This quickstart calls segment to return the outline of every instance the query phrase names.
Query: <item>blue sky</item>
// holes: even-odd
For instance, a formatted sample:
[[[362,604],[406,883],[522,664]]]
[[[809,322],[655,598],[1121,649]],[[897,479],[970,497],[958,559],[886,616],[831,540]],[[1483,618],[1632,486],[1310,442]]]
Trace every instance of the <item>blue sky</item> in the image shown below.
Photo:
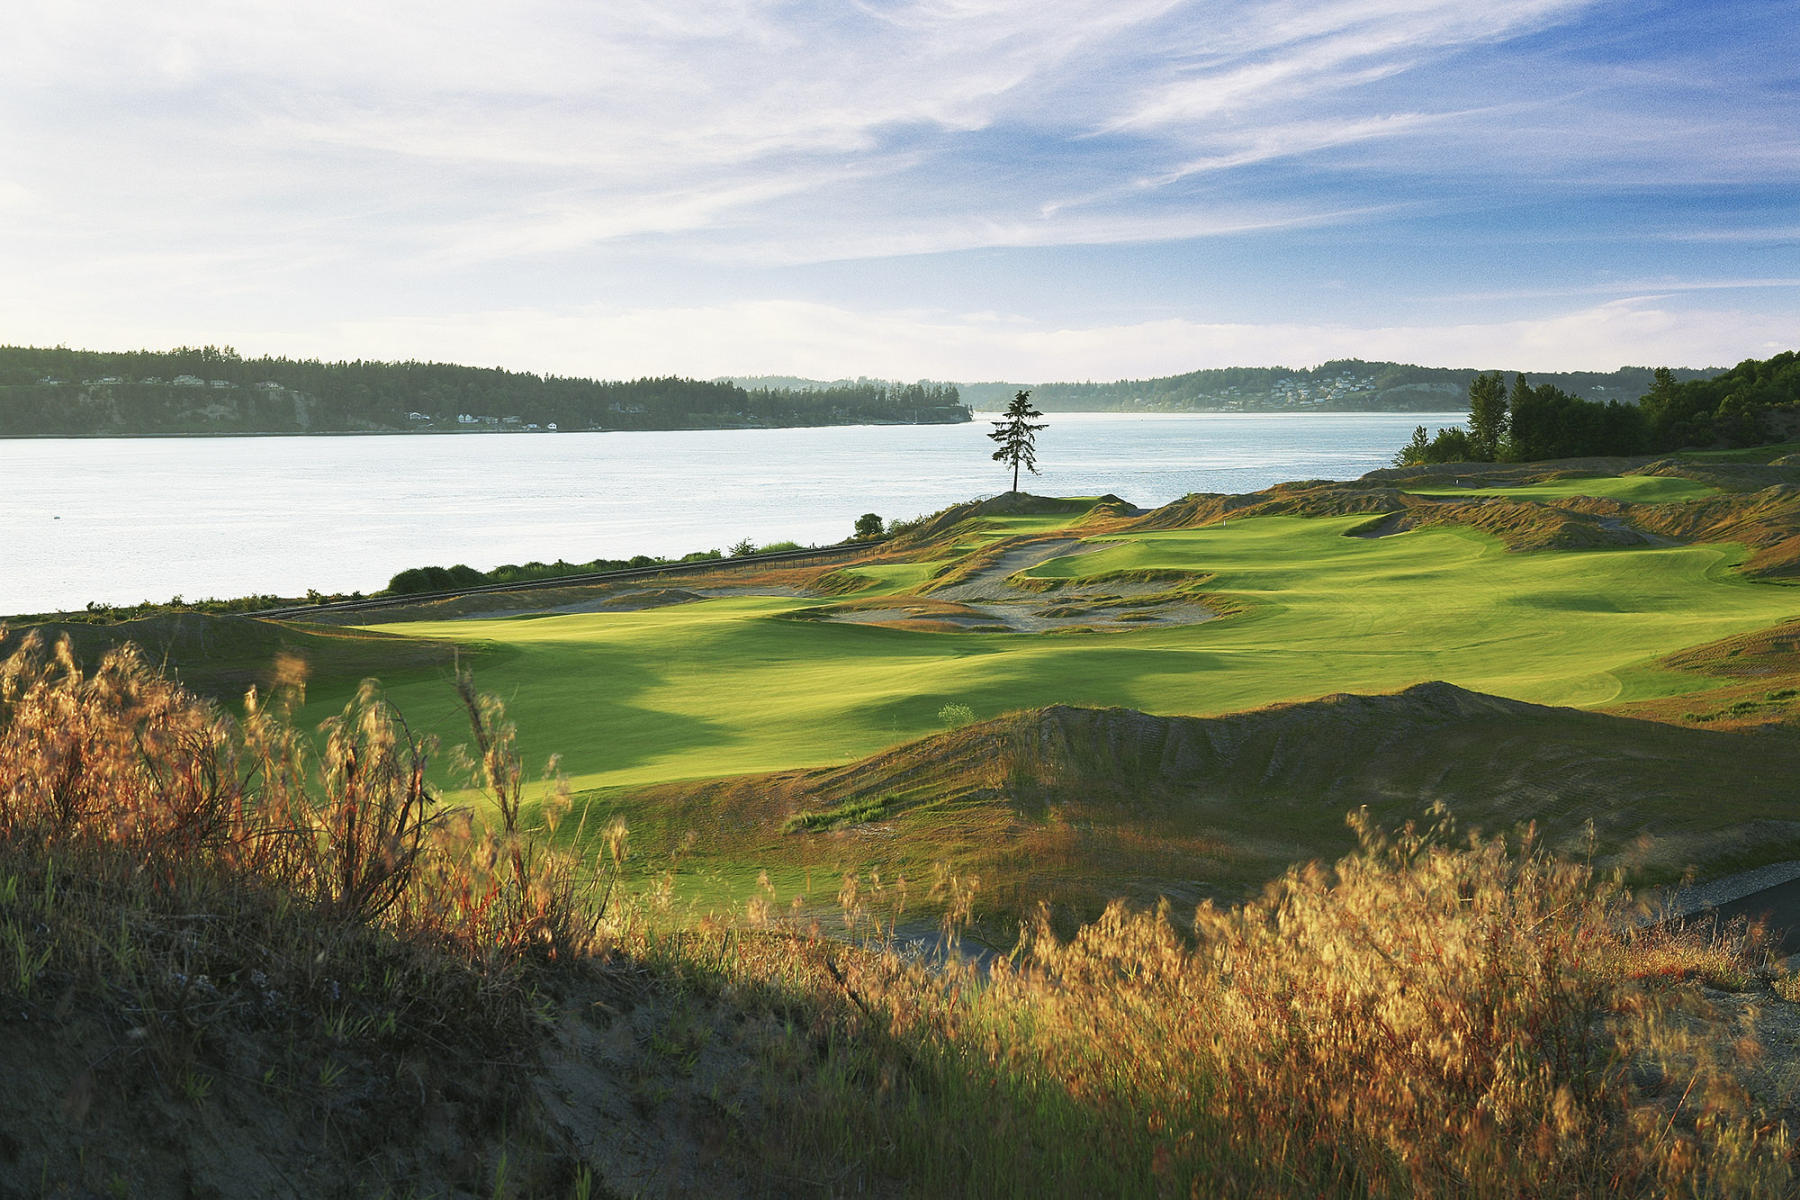
[[[13,14],[0,53],[0,341],[107,348],[228,342],[244,353],[445,360],[602,377],[765,373],[1034,381],[1159,375],[1209,366],[1315,363],[1340,356],[1540,371],[1640,364],[1723,365],[1800,346],[1800,12],[1795,0],[1290,0],[582,0],[135,4],[62,0]]]

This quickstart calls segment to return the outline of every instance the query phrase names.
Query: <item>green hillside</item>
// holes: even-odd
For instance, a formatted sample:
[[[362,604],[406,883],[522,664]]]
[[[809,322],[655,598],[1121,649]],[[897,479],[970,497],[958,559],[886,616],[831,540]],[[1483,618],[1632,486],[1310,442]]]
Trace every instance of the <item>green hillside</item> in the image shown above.
[[[883,423],[957,423],[970,418],[953,385],[862,380],[814,386],[753,386],[671,377],[608,381],[429,362],[329,362],[281,357],[244,358],[227,346],[110,352],[0,345],[0,436],[122,436],[269,433],[553,431],[772,427]]]

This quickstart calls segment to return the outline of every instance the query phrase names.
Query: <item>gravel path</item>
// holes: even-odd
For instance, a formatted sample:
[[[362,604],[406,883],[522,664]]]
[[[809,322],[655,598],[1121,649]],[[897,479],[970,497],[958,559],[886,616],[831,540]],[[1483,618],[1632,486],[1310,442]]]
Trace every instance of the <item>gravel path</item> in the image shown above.
[[[1760,892],[1800,879],[1800,861],[1785,861],[1667,891],[1660,899],[1659,907],[1665,907],[1671,917],[1687,917],[1711,908],[1715,908],[1749,898]]]

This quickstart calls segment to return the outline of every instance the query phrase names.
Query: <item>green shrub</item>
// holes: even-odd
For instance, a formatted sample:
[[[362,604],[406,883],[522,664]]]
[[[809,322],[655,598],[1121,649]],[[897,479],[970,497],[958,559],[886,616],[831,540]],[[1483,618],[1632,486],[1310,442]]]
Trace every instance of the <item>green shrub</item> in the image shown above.
[[[968,705],[959,703],[947,703],[938,710],[937,716],[940,722],[951,729],[960,728],[974,722],[976,718],[974,712]]]

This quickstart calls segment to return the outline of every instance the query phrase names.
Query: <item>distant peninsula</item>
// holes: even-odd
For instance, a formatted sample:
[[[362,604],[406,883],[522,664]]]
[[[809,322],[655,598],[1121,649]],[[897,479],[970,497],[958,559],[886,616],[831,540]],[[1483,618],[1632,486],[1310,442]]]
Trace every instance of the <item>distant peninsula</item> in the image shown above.
[[[1346,358],[1309,368],[1243,367],[1199,370],[1172,376],[1108,382],[1053,382],[1024,385],[1007,382],[964,383],[961,397],[977,409],[1000,409],[1020,386],[1031,386],[1033,403],[1043,411],[1242,412],[1369,411],[1406,412],[1443,412],[1464,408],[1470,383],[1487,369],[1426,367]],[[1598,402],[1635,400],[1652,389],[1654,368],[1627,366],[1611,372],[1528,372],[1535,383],[1553,386],[1576,398]],[[1670,375],[1678,382],[1717,375],[1722,368],[1673,368]],[[1517,366],[1494,364],[1511,374]]]
[[[865,424],[940,424],[968,422],[972,417],[954,385],[930,382],[902,383],[863,379],[816,386],[754,386],[676,377],[605,381],[425,362],[336,362],[241,356],[229,347],[180,348],[170,351],[109,352],[0,346],[0,436],[185,436],[271,434],[538,432],[796,427]]]

